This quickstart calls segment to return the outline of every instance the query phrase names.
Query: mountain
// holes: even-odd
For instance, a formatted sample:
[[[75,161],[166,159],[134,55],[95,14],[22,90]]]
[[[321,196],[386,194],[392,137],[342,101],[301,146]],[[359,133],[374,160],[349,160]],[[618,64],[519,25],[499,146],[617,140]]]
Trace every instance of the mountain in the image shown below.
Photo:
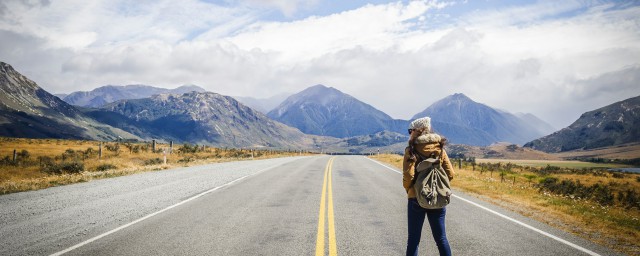
[[[637,96],[582,114],[574,123],[567,127],[550,135],[531,141],[524,146],[547,152],[561,152],[579,149],[586,150],[603,147],[620,145],[633,142],[640,142],[640,100],[640,96]]]
[[[276,108],[267,113],[268,117],[299,129],[306,134],[310,134],[330,136],[341,138],[371,134],[386,130],[399,132],[405,130],[408,124],[407,121],[399,120],[395,120],[386,114],[359,100],[334,88],[321,85],[315,85],[289,97]]]
[[[523,144],[532,139],[537,138],[545,134],[536,126],[530,126],[529,122],[522,119],[510,113],[494,109],[488,106],[474,101],[463,94],[457,93],[446,97],[436,102],[423,111],[415,115],[412,119],[428,116],[432,118],[432,126],[435,131],[445,136],[453,143],[480,146],[486,146],[498,142],[507,142]]]
[[[529,113],[515,113],[515,115],[526,123],[526,125],[530,126],[536,129],[540,134],[547,135],[552,133],[558,130],[546,122],[534,115]]]
[[[243,147],[273,147],[277,148],[298,147],[307,147],[312,144],[312,138],[295,129],[269,119],[265,115],[242,104],[231,97],[209,92],[189,92],[181,95],[169,94],[154,95],[150,98],[123,100],[108,104],[99,109],[87,110],[87,114],[103,122],[120,128],[143,137],[152,137],[168,141],[184,142],[220,146]]]
[[[266,114],[268,112],[276,107],[291,95],[287,94],[279,94],[268,98],[256,98],[250,97],[234,96],[235,99],[247,106]]]
[[[181,94],[193,91],[204,92],[204,89],[195,85],[184,85],[174,89],[169,89],[161,88],[145,85],[129,85],[123,86],[108,85],[99,87],[91,91],[84,91],[74,92],[62,98],[66,102],[73,105],[87,107],[99,107],[109,103],[124,99],[138,99],[151,97],[152,95],[159,94]]]
[[[15,70],[8,63],[0,62],[0,136],[31,138],[59,138],[104,140],[127,139],[136,139],[137,137],[121,130],[99,123],[85,115],[77,109],[44,90],[35,83]]]

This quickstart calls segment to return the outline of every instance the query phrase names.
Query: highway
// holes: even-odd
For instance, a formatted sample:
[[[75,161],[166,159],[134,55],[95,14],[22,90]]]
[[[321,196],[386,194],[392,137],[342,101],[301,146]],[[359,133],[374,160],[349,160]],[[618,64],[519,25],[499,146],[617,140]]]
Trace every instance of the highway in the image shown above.
[[[406,243],[406,197],[398,170],[361,156],[314,156],[237,162],[175,169],[83,183],[42,190],[0,196],[0,255],[404,255]],[[481,201],[456,190],[455,195],[447,209],[446,226],[453,255],[617,255],[612,251],[525,217]],[[419,251],[421,255],[438,255],[426,222]]]

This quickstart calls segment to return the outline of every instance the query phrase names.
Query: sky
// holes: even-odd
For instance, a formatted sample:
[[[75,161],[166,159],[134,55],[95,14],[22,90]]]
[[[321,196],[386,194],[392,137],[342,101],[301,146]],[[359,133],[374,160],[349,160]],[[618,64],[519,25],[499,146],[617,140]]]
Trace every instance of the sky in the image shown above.
[[[532,113],[558,129],[568,126],[584,113],[640,94],[640,1],[496,1],[492,0],[428,1],[238,0],[130,0],[2,0],[0,4],[0,61],[6,62],[51,93],[85,92],[104,85],[145,84],[169,89],[191,83],[220,94],[261,98],[296,93],[317,84],[333,87],[353,96],[398,119],[408,119],[438,100],[455,93],[463,93],[475,101],[513,113]]]

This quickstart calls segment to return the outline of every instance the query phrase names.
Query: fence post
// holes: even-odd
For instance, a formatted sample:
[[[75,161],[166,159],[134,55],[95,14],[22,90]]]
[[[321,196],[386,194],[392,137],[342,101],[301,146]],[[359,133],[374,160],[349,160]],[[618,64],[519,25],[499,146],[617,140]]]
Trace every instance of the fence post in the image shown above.
[[[462,158],[459,158],[458,161],[459,165],[458,169],[463,169],[461,168],[462,162]]]
[[[98,156],[99,154],[99,159],[101,159],[102,155],[102,142],[101,141],[99,145],[99,149]]]
[[[169,154],[171,154],[173,149],[173,141],[170,141],[169,150]]]
[[[156,140],[154,140],[156,139],[152,140],[152,150],[155,154],[156,150]]]
[[[17,152],[15,148],[13,151],[13,162],[16,162],[17,156]]]
[[[164,163],[162,164],[166,165],[167,163],[167,154],[166,149],[163,149],[163,161]]]

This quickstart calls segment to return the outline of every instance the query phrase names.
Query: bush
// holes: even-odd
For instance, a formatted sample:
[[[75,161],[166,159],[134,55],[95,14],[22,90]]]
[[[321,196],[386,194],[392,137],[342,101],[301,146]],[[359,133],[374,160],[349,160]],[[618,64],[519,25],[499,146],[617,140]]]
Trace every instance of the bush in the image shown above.
[[[634,190],[628,189],[625,191],[620,191],[618,195],[618,199],[626,209],[631,209],[633,208],[640,209],[640,195]]]
[[[51,174],[73,173],[79,173],[83,171],[84,171],[84,164],[80,162],[74,162],[76,161],[72,162],[64,162],[59,164],[55,164],[43,166],[41,170],[46,173]]]
[[[118,168],[114,165],[110,164],[101,164],[103,165],[99,165],[96,169],[98,171],[105,171],[113,169],[117,169]]]
[[[194,159],[192,157],[186,156],[185,157],[179,160],[178,159],[178,163],[186,163],[194,161]]]
[[[568,180],[559,181],[556,177],[548,177],[540,181],[539,186],[541,191],[545,190],[557,194],[565,196],[572,196],[585,199],[589,199],[597,202],[602,205],[613,205],[615,201],[614,195],[611,189],[611,184],[609,185],[596,184],[589,186],[582,185],[579,180],[575,182]]]
[[[612,175],[613,178],[623,178],[626,176],[622,173],[618,172],[613,172]]]
[[[197,145],[184,144],[183,146],[178,149],[178,152],[183,154],[190,153],[196,153],[200,151],[200,147]]]
[[[30,155],[28,151],[23,149],[23,150],[17,153],[17,157],[21,159],[21,160],[25,160],[29,159]]]
[[[164,161],[162,159],[158,158],[155,158],[151,159],[145,160],[144,165],[152,165],[163,164]]]

